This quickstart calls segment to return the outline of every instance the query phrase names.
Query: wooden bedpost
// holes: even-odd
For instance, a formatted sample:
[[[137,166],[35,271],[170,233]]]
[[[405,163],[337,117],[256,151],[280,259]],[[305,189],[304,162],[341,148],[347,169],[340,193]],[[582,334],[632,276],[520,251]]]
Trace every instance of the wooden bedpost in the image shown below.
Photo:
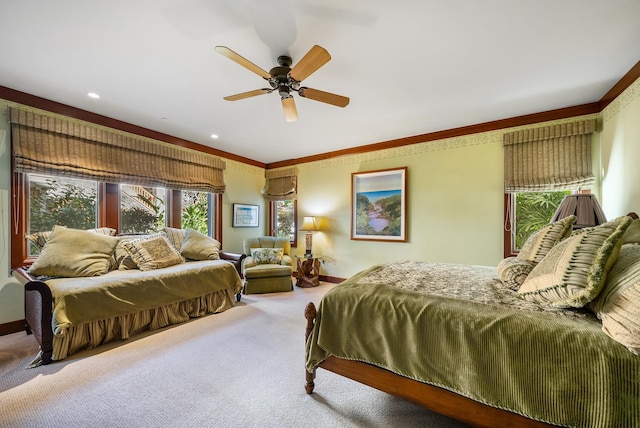
[[[305,308],[304,314],[307,321],[307,324],[305,334],[305,343],[306,343],[314,327],[316,317],[317,313],[315,305],[310,301]],[[307,371],[305,367],[306,378],[305,389],[307,394],[311,394],[313,391],[315,384],[314,385],[315,373],[315,369],[311,372]]]

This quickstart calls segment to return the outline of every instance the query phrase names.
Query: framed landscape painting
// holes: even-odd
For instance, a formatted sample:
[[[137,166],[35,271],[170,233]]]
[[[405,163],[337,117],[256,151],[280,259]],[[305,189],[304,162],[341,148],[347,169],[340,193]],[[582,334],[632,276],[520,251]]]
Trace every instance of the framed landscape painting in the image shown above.
[[[406,242],[406,167],[366,172],[352,173],[352,197],[351,240],[366,240]]]
[[[259,227],[259,206],[255,205],[241,204],[233,204],[233,220],[232,227]]]

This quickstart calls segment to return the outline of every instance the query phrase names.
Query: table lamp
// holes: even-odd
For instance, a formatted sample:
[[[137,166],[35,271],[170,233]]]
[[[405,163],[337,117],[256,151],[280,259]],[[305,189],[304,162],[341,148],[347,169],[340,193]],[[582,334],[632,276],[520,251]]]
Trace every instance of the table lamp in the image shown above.
[[[583,228],[596,226],[605,223],[607,220],[594,194],[571,194],[564,197],[557,209],[551,221],[552,223],[570,215],[576,215],[576,221],[573,226],[573,230]]]
[[[301,228],[299,230],[305,232],[305,238],[306,250],[304,256],[306,258],[312,258],[312,236],[314,232],[319,230],[317,226],[315,217],[309,216],[305,216],[303,219],[303,223]]]

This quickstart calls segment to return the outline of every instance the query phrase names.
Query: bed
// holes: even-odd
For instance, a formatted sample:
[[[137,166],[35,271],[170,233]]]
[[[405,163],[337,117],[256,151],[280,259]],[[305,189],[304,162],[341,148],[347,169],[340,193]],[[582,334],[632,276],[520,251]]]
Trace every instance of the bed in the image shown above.
[[[40,351],[29,367],[34,367],[62,359],[83,349],[91,349],[116,339],[126,339],[142,331],[153,330],[180,323],[209,314],[222,312],[234,306],[236,300],[240,300],[242,285],[239,273],[243,255],[219,251],[219,242],[190,229],[185,231],[174,229],[181,242],[174,245],[167,237],[166,233],[132,237],[114,237],[98,233],[67,228],[54,228],[46,242],[40,255],[29,268],[16,268],[12,274],[24,285],[26,332],[34,335],[40,346]],[[125,251],[125,246],[130,246],[133,250]]]
[[[373,266],[355,275],[326,293],[317,309],[312,303],[306,307],[306,392],[313,393],[317,368],[322,368],[422,405],[432,410],[475,426],[507,426],[640,427],[640,357],[637,343],[628,344],[613,331],[606,331],[607,314],[599,310],[624,292],[640,298],[640,245],[623,243],[624,228],[618,226],[607,242],[606,259],[598,258],[610,275],[600,275],[600,294],[612,283],[605,303],[591,297],[590,304],[571,308],[524,299],[526,293],[505,286],[496,267],[403,261]],[[622,276],[632,285],[622,287],[615,281]],[[632,341],[639,338],[640,330],[634,330]],[[595,275],[592,267],[589,280]]]

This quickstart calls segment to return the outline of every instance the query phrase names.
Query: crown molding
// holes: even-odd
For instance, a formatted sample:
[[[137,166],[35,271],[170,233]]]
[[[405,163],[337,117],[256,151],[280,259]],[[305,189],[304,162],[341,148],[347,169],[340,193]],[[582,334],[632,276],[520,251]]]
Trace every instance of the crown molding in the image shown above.
[[[640,61],[638,61],[599,101],[601,111],[603,110],[636,81],[640,78]]]
[[[550,121],[565,119],[573,117],[599,113],[616,100],[625,90],[633,85],[640,77],[640,60],[597,102],[590,103],[471,125],[412,136],[304,157],[285,160],[267,164],[251,159],[128,123],[9,88],[0,85],[0,99],[44,110],[149,138],[214,155],[240,163],[263,169],[272,169],[360,154],[445,139]],[[237,164],[234,169],[241,169]]]
[[[396,148],[404,146],[464,136],[520,126],[524,126],[537,123],[563,119],[591,114],[600,112],[598,102],[558,109],[515,117],[456,128],[428,133],[361,146],[300,158],[292,159],[266,164],[266,169],[277,168],[305,163],[321,161],[349,155],[358,155],[369,152]]]
[[[6,87],[0,85],[0,99],[22,105],[39,109],[102,126],[163,142],[176,145],[185,148],[240,162],[262,168],[265,168],[265,164],[248,158],[183,139],[155,131],[129,123],[67,105]]]

